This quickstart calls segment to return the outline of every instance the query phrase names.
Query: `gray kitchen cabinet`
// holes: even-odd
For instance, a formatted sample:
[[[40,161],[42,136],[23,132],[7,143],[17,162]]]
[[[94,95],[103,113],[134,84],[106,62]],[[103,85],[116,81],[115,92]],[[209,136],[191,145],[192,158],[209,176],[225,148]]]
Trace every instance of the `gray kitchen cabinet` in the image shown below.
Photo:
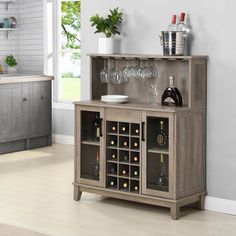
[[[0,85],[0,154],[5,153],[49,145],[51,144],[51,81],[38,81],[36,82],[12,83]]]
[[[29,135],[30,137],[51,135],[51,119],[48,118],[51,117],[51,82],[49,81],[44,81],[42,82],[34,82],[30,84],[30,126]]]

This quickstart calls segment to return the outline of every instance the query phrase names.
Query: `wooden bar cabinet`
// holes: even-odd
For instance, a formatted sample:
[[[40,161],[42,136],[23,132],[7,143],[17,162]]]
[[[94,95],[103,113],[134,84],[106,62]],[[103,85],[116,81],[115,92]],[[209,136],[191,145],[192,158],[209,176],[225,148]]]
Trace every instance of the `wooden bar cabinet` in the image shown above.
[[[170,56],[146,55],[108,55],[90,54],[91,63],[92,99],[89,101],[75,102],[75,125],[76,129],[75,154],[74,199],[80,200],[82,192],[96,193],[105,196],[166,207],[170,208],[172,219],[178,219],[180,215],[180,207],[193,204],[199,209],[204,209],[205,183],[205,156],[206,84],[206,78],[207,56],[180,56],[176,57]],[[164,90],[168,85],[168,76],[172,75],[176,77],[176,85],[182,94],[183,102],[183,107],[165,106],[158,104],[152,104],[152,96],[149,90],[149,81],[140,81],[140,79],[132,79],[128,82],[119,84],[109,83],[101,83],[99,76],[104,64],[108,60],[114,60],[115,69],[120,70],[124,69],[128,60],[133,60],[137,62],[151,61],[158,71],[159,77],[151,83],[157,83],[159,90],[157,100],[161,102],[161,96]],[[121,104],[112,104],[101,102],[101,95],[118,94],[129,95],[129,102]],[[93,129],[99,126],[99,134]]]

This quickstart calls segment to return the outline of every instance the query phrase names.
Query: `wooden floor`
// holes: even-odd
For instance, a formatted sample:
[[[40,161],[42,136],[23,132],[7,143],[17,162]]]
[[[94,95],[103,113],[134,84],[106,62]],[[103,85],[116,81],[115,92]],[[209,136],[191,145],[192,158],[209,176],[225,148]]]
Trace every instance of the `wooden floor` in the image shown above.
[[[72,236],[123,236],[168,236],[172,235],[191,236],[207,235],[212,236],[236,236],[236,216],[227,215],[208,211],[201,212],[191,209],[184,209],[181,220],[175,221],[171,220],[168,209],[112,199],[106,199],[96,195],[83,193],[81,201],[77,202],[73,201],[73,146],[61,145],[54,145],[53,147],[49,147],[0,156],[0,222],[51,235]]]

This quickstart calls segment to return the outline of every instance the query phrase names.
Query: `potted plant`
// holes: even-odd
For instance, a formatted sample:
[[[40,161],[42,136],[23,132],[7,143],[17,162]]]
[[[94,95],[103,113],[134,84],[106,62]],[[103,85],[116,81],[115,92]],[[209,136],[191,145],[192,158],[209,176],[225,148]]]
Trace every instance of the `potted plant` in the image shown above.
[[[120,11],[118,7],[111,10],[110,8],[110,14],[108,14],[106,18],[102,17],[97,14],[91,17],[90,19],[91,25],[92,27],[96,26],[96,30],[95,33],[103,33],[105,37],[101,38],[99,38],[99,53],[107,53],[105,54],[119,53],[120,49],[120,40],[114,37],[116,35],[120,35],[119,26],[122,22],[123,13],[121,12]]]
[[[9,55],[9,57],[8,55],[5,61],[8,66],[7,70],[9,74],[10,73],[16,73],[17,71],[17,62],[13,55]]]

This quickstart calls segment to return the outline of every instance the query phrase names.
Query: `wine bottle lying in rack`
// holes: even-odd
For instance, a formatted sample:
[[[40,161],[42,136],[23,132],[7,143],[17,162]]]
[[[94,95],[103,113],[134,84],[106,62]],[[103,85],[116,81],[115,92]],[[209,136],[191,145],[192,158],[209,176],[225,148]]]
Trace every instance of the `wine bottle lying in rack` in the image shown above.
[[[122,186],[123,186],[124,189],[127,189],[128,187],[128,182],[124,182]]]
[[[134,162],[138,162],[139,160],[138,156],[134,156],[133,159]]]
[[[123,175],[128,175],[128,171],[125,169],[123,169],[122,172]]]
[[[115,180],[111,180],[109,184],[110,187],[116,187],[117,184]]]
[[[134,142],[133,145],[135,148],[138,148],[139,145],[138,142]]]
[[[116,130],[116,126],[112,126],[112,128],[111,128],[114,133]]]
[[[111,140],[110,143],[111,146],[116,146],[117,142],[116,140]]]
[[[127,147],[128,146],[128,142],[126,141],[124,141],[123,144],[124,147]]]
[[[135,134],[139,134],[139,129],[135,129]]]
[[[138,191],[139,189],[138,185],[135,185],[134,188],[135,191]]]
[[[116,154],[112,154],[111,158],[112,156],[112,159],[116,159]]]
[[[117,171],[115,167],[111,167],[110,169],[110,173],[114,175],[116,175]]]
[[[134,170],[133,172],[133,176],[137,177],[139,174],[138,170]]]

